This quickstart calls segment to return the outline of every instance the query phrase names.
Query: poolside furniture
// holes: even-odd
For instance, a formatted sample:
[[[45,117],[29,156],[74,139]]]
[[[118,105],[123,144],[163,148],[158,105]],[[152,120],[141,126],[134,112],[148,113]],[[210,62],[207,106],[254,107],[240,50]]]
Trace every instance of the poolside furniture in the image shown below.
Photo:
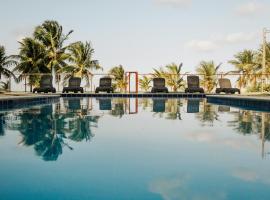
[[[153,99],[153,112],[165,112],[165,105],[166,99]]]
[[[34,88],[33,93],[37,92],[38,93],[45,92],[43,93],[53,92],[51,93],[56,93],[56,89],[53,87],[52,82],[53,77],[50,75],[43,75],[40,80],[39,86],[40,84],[40,86],[36,88]]]
[[[77,77],[71,77],[69,80],[68,87],[64,87],[62,93],[63,93],[67,92],[66,93],[72,92],[76,93],[80,92],[83,93],[84,91],[82,87],[80,87],[81,82],[81,78]]]
[[[218,80],[220,88],[216,88],[216,93],[218,94],[222,92],[227,93],[225,94],[231,93],[229,94],[233,94],[237,93],[240,94],[240,89],[236,88],[232,88],[231,83],[232,82],[228,79],[226,78],[222,78]]]
[[[188,99],[187,102],[187,113],[197,113],[199,112],[200,100],[198,99]]]
[[[104,78],[100,78],[100,80],[99,87],[96,88],[95,93],[104,92],[111,93],[109,92],[113,93],[114,91],[113,87],[112,86],[112,79],[109,77],[102,77]]]
[[[193,76],[189,76],[187,77],[187,81],[188,87],[185,89],[185,93],[196,93],[196,92],[200,93],[204,93],[204,89],[200,87],[200,83],[199,76],[191,75]]]
[[[99,110],[102,110],[100,111],[105,110],[112,110],[112,106],[111,99],[109,98],[103,98],[99,99]]]
[[[151,92],[152,93],[157,93],[159,92],[168,93],[168,89],[165,85],[165,79],[163,78],[154,78],[153,81],[153,86]]]

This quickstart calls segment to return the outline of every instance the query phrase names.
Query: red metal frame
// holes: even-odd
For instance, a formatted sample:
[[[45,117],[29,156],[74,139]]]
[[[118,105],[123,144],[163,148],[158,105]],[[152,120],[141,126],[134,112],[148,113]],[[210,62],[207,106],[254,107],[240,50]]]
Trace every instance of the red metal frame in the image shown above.
[[[136,87],[136,91],[134,92],[138,93],[138,72],[126,72],[125,74],[127,78],[128,82],[128,85],[127,86],[129,90],[128,92],[131,93],[130,86],[130,78],[131,76],[129,75],[134,74],[135,74],[135,79]],[[127,88],[126,89],[127,91]]]

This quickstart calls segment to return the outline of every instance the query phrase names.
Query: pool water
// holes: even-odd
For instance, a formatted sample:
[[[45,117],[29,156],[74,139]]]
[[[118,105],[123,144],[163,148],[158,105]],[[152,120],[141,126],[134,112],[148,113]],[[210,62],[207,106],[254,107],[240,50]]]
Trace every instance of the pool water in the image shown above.
[[[209,104],[203,99],[125,99],[115,98],[111,99],[81,98],[61,98],[58,103],[48,104],[13,110],[0,111],[0,200],[22,199],[35,200],[55,199],[82,200],[86,199],[105,200],[111,199],[124,200],[129,199],[164,200],[223,200],[227,199],[262,200],[270,199],[270,150],[269,146],[270,134],[270,114],[217,105]]]

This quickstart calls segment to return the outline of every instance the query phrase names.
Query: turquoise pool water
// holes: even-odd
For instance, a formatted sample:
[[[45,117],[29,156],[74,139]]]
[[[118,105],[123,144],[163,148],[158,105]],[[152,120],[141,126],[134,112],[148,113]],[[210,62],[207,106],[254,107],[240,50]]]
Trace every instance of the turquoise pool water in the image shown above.
[[[35,200],[55,199],[82,200],[86,199],[105,200],[111,199],[124,200],[128,199],[167,200],[224,200],[228,199],[265,200],[270,199],[270,157],[269,153],[270,127],[270,114],[211,104],[202,99],[125,99],[65,98],[56,103],[0,112],[0,200],[22,199]]]

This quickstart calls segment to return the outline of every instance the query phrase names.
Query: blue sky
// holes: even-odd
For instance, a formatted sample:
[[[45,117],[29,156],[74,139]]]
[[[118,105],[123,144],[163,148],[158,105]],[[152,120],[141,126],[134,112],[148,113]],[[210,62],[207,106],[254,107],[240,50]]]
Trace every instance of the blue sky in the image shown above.
[[[31,35],[35,26],[40,24],[47,19],[53,19],[62,24],[66,32],[73,28],[74,32],[69,41],[71,42],[79,40],[92,42],[95,52],[94,57],[99,60],[105,71],[115,65],[122,64],[126,69],[143,73],[151,72],[155,68],[174,62],[178,63],[184,62],[183,71],[188,72],[194,72],[196,67],[201,60],[214,60],[217,64],[223,62],[221,72],[232,68],[227,62],[235,53],[246,48],[258,48],[261,38],[262,27],[270,27],[270,2],[266,0],[251,1],[247,0],[225,0],[221,1],[211,0],[99,0],[78,0],[74,1],[52,0],[43,1],[39,0],[1,0],[0,24],[2,28],[0,35],[0,43],[6,47],[8,53],[14,54],[18,52],[18,41],[23,37]]]

